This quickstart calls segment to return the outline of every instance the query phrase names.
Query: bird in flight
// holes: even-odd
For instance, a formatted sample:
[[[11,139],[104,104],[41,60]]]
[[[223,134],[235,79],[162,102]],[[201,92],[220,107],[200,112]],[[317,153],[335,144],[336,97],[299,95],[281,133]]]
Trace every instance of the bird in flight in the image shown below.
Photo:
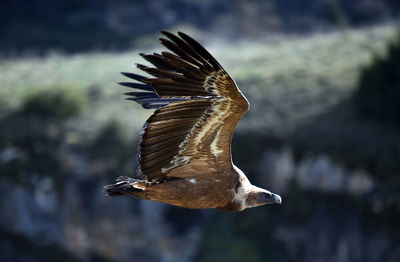
[[[153,68],[137,63],[137,67],[152,77],[147,77],[131,73],[121,73],[127,77],[136,81],[119,83],[135,90],[127,93],[127,100],[134,100],[146,109],[156,109],[144,125],[140,135],[138,153],[137,174],[144,179],[135,179],[127,177],[119,177],[116,183],[103,187],[109,195],[130,195],[137,198],[162,202],[180,207],[196,209],[207,208],[216,208],[226,211],[241,211],[247,208],[276,203],[281,204],[281,197],[265,189],[252,185],[242,171],[232,163],[231,150],[231,141],[235,126],[249,108],[248,102],[233,80],[212,55],[200,44],[186,34],[179,31],[177,35],[163,31],[164,38],[160,38],[161,43],[171,51],[149,54],[140,54],[144,59],[151,63]]]

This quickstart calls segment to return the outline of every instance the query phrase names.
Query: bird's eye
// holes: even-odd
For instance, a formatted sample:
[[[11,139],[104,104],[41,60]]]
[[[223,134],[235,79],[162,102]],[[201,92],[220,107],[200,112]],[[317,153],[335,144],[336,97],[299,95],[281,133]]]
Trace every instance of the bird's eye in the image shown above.
[[[272,197],[271,193],[264,193],[264,196],[267,198],[271,198]]]

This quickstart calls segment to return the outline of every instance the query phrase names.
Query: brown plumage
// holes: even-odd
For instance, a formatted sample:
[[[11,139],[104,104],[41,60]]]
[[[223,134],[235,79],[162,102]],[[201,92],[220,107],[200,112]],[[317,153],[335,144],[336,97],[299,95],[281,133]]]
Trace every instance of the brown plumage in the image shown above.
[[[128,194],[141,199],[147,199],[187,208],[217,208],[227,211],[240,211],[246,208],[274,203],[281,203],[280,196],[252,185],[242,171],[233,164],[231,157],[231,141],[234,128],[249,107],[247,100],[240,91],[233,80],[209,52],[189,36],[180,32],[176,35],[166,32],[161,32],[168,38],[160,38],[161,43],[174,53],[164,52],[147,55],[142,54],[143,58],[156,67],[153,68],[138,64],[138,68],[152,76],[151,78],[129,73],[122,74],[140,83],[124,82],[119,84],[139,90],[126,93],[128,100],[133,100],[139,103],[145,108],[156,109],[146,122],[142,130],[138,153],[138,172],[144,179],[135,179],[120,177],[115,184],[104,186],[108,195],[119,195]]]

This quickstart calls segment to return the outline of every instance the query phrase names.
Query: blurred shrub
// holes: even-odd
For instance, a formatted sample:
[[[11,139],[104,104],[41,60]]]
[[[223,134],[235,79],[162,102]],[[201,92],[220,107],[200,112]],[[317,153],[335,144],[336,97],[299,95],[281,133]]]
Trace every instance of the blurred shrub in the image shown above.
[[[32,94],[27,97],[22,107],[22,113],[30,115],[36,115],[44,117],[66,119],[77,115],[82,112],[87,103],[86,95],[71,88],[62,87],[49,90],[38,91]]]
[[[120,157],[128,153],[132,155],[132,147],[131,140],[126,132],[127,128],[121,123],[115,120],[112,120],[106,124],[100,131],[94,141],[92,145],[92,151],[96,156],[103,157],[111,157],[115,158]]]
[[[400,29],[395,40],[389,43],[386,56],[382,57],[376,57],[372,64],[362,70],[359,82],[359,87],[355,94],[355,102],[359,113],[372,119],[387,122],[400,124],[400,43]]]
[[[3,157],[3,161],[0,161],[0,177],[10,179],[15,182],[26,184],[34,183],[40,177],[47,176],[52,178],[57,182],[62,180],[61,173],[62,160],[60,156],[60,149],[65,142],[65,130],[64,121],[69,118],[74,117],[81,113],[87,102],[86,95],[75,90],[64,87],[56,87],[50,90],[46,90],[38,91],[27,96],[23,102],[20,109],[0,119],[0,144],[3,148],[0,152],[0,157]]]

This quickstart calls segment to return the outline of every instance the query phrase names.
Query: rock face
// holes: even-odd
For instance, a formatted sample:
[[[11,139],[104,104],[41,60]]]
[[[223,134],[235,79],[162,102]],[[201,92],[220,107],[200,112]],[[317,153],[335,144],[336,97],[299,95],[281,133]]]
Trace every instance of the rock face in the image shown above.
[[[188,261],[195,251],[200,235],[201,221],[196,221],[196,216],[203,217],[209,212],[199,211],[192,216],[193,222],[189,221],[178,230],[174,229],[174,222],[166,221],[167,208],[164,204],[145,201],[140,202],[128,197],[114,198],[106,197],[101,189],[105,183],[89,179],[83,180],[68,180],[60,193],[48,180],[45,179],[38,184],[47,184],[31,190],[4,182],[0,185],[2,192],[0,227],[9,232],[13,232],[24,236],[32,241],[40,243],[52,243],[60,246],[84,261],[89,260],[94,255],[107,260],[123,261],[136,256],[140,257],[140,261]],[[191,215],[183,213],[181,215]]]
[[[393,244],[400,239],[394,232],[399,232],[399,224],[393,224],[397,213],[391,214],[389,218],[384,215],[392,206],[382,206],[378,199],[367,195],[376,185],[366,171],[348,170],[325,155],[306,156],[296,162],[290,147],[264,151],[251,173],[255,178],[272,190],[283,194],[283,206],[270,208],[263,207],[235,214],[209,210],[187,210],[148,201],[140,201],[127,197],[113,198],[105,196],[101,189],[107,180],[72,175],[65,180],[60,189],[49,177],[38,180],[33,188],[29,188],[2,180],[0,186],[2,200],[0,204],[0,227],[9,232],[20,234],[30,241],[40,243],[38,248],[46,248],[45,244],[51,243],[61,247],[79,260],[90,261],[95,257],[101,261],[123,261],[136,257],[135,261],[214,261],[218,247],[227,250],[227,256],[246,256],[234,253],[237,244],[246,246],[256,241],[252,247],[256,259],[263,259],[266,255],[263,250],[267,250],[267,257],[275,257],[280,261],[383,261],[395,261],[395,255],[400,253],[400,248]],[[19,254],[7,254],[10,259],[16,258]],[[221,228],[227,232],[220,234]]]
[[[376,189],[381,187],[366,171],[349,169],[324,154],[308,155],[295,160],[291,148],[287,146],[266,150],[254,166],[248,170],[259,183],[275,192],[280,192],[283,196],[282,206],[247,210],[238,214],[217,214],[213,221],[205,229],[204,237],[197,256],[197,261],[217,261],[224,259],[235,261],[260,261],[268,258],[274,261],[383,261],[395,261],[400,251],[400,246],[395,244],[400,239],[398,235],[400,226],[397,220],[399,216],[399,203]],[[230,251],[224,256],[219,255],[218,250],[224,248]],[[243,249],[239,252],[234,252],[235,249]]]
[[[248,64],[236,70],[243,72],[241,86],[252,103],[252,109],[239,124],[233,143],[234,161],[256,184],[282,194],[283,202],[281,206],[260,207],[237,213],[225,213],[215,210],[188,210],[157,203],[136,200],[128,197],[114,198],[105,197],[101,186],[111,183],[119,175],[133,176],[135,166],[133,133],[145,120],[139,111],[117,110],[111,100],[119,102],[119,94],[113,100],[107,95],[74,91],[75,87],[46,87],[48,79],[60,65],[64,65],[64,58],[56,56],[54,64],[40,59],[36,62],[22,60],[8,69],[6,89],[12,89],[10,96],[22,93],[16,107],[0,113],[0,255],[2,261],[214,261],[397,261],[400,256],[400,228],[399,165],[400,139],[398,127],[382,126],[362,119],[353,111],[350,99],[358,69],[371,57],[367,54],[389,36],[385,28],[383,35],[378,34],[374,32],[336,33],[327,38],[323,36],[313,37],[306,41],[284,38],[267,46],[260,42],[250,59],[246,59],[239,49],[247,49],[248,43],[227,53],[232,65]],[[74,56],[66,71],[84,71],[70,78],[93,78],[84,69],[87,65],[100,66],[93,76],[103,74],[104,66],[97,62],[75,67],[88,57],[79,58]],[[43,91],[31,97],[24,93],[45,76]],[[252,22],[243,18],[245,30],[252,29]],[[352,49],[345,49],[355,38],[357,43]],[[261,56],[265,47],[273,56]],[[232,20],[222,20],[218,25],[230,24]],[[58,83],[60,75],[56,75],[51,82]],[[105,119],[117,119],[103,126]],[[111,78],[100,84],[108,87]],[[129,122],[131,126],[124,126],[117,121]],[[245,11],[250,18],[255,9]],[[49,69],[37,67],[44,62]],[[124,131],[132,132],[131,137],[125,136]],[[265,13],[255,10],[265,18]],[[312,55],[320,50],[318,57]],[[128,119],[127,114],[136,115]]]
[[[308,155],[296,162],[294,158],[293,151],[288,147],[282,147],[281,149],[269,150],[264,153],[261,158],[257,169],[258,177],[262,180],[264,184],[268,185],[278,192],[283,193],[287,193],[291,184],[296,183],[302,190],[314,190],[335,193],[345,193],[362,195],[372,191],[375,185],[373,178],[369,175],[367,171],[361,169],[351,170],[347,170],[344,166],[334,162],[330,157],[324,154],[316,155]]]

